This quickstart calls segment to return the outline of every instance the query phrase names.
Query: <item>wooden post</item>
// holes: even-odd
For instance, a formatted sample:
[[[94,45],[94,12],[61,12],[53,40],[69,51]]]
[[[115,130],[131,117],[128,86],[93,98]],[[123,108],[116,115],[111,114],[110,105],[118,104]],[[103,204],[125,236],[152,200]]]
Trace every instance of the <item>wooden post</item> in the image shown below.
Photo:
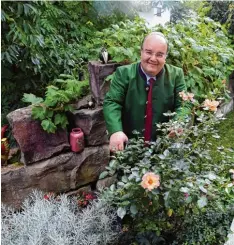
[[[114,63],[102,64],[101,62],[97,61],[91,61],[88,63],[89,77],[89,81],[91,92],[96,104],[98,105],[102,105],[106,93],[109,89],[110,83],[110,81],[104,81],[107,76],[112,74],[120,64],[118,63]]]

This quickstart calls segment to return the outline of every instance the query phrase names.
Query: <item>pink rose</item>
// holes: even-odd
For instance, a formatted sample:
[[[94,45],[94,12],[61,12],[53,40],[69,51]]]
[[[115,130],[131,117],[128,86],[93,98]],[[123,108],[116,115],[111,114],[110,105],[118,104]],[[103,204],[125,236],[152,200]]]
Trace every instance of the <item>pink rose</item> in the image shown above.
[[[204,107],[208,108],[211,112],[212,111],[216,112],[217,111],[217,107],[219,104],[219,102],[218,101],[206,99],[204,102]]]
[[[148,189],[150,191],[154,189],[155,188],[156,188],[160,186],[159,178],[160,179],[159,175],[157,175],[152,172],[149,172],[143,175],[141,185],[144,189]]]

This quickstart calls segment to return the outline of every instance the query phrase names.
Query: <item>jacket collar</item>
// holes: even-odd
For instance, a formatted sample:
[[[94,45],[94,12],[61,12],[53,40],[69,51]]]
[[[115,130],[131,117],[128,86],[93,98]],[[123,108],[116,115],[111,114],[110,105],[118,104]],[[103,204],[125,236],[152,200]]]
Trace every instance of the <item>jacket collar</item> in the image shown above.
[[[143,80],[147,82],[147,78],[145,74],[142,70],[140,61],[138,64],[138,70],[140,75],[143,79]],[[164,71],[164,66],[158,74],[157,74],[155,78],[156,78],[156,80],[160,78]]]

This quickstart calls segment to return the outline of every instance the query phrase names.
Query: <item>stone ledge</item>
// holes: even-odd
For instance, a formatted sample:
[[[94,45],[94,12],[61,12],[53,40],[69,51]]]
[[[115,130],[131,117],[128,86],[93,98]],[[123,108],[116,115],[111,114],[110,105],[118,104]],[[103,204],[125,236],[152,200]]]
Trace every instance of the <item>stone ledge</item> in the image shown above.
[[[20,208],[23,201],[32,191],[34,189],[38,189],[47,192],[61,193],[70,191],[98,180],[99,175],[105,168],[109,161],[109,153],[108,145],[96,147],[86,147],[83,152],[79,154],[73,153],[71,152],[62,154],[49,159],[38,162],[32,165],[15,168],[5,167],[1,174],[2,194],[2,202],[6,204],[14,206],[16,208]]]

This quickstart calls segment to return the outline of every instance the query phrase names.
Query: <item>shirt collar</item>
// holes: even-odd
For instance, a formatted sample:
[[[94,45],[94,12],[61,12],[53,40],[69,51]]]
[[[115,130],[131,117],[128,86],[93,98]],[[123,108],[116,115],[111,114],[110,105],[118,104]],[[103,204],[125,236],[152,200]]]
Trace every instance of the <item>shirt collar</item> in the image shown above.
[[[145,76],[146,76],[147,82],[148,83],[151,78],[155,80],[156,80],[156,76],[152,76],[154,77],[148,75],[144,70],[142,66],[141,65],[140,63],[140,67]]]
[[[138,69],[139,73],[142,78],[142,79],[146,81],[147,84],[148,82],[151,77],[150,77],[144,72],[140,62],[138,64]],[[157,76],[152,78],[155,79],[159,79],[164,72],[164,67],[163,67],[160,72],[156,75]]]

